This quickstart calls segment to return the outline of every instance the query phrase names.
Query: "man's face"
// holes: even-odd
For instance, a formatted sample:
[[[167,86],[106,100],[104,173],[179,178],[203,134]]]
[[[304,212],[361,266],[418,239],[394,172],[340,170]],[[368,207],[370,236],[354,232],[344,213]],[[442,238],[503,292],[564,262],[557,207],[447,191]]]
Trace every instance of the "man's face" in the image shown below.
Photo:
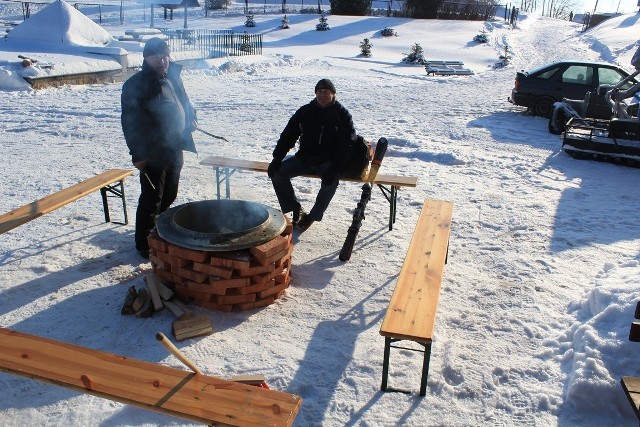
[[[147,56],[145,59],[151,68],[157,73],[162,75],[166,73],[169,66],[169,62],[170,58],[169,56],[169,52],[161,53]]]
[[[327,89],[319,89],[316,93],[316,99],[318,103],[321,107],[325,107],[329,105],[333,100],[335,95],[334,94],[334,93]]]

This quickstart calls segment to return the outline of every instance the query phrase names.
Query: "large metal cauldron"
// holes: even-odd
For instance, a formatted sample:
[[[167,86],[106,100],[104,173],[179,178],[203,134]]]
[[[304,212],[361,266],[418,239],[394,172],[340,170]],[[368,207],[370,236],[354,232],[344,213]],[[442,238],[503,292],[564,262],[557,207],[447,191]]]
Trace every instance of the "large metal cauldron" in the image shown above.
[[[241,200],[222,199],[193,202],[177,206],[169,209],[156,218],[156,226],[159,236],[163,239],[176,245],[190,249],[206,251],[228,251],[244,249],[265,243],[273,239],[284,231],[286,224],[286,219],[280,211],[258,203]]]

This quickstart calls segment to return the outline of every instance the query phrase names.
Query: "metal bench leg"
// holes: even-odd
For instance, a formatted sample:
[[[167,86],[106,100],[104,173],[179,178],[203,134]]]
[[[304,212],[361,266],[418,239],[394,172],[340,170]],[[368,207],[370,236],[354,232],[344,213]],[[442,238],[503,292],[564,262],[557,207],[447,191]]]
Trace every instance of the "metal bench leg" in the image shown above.
[[[124,187],[124,180],[120,180],[121,190],[121,195],[123,208],[124,216],[124,225],[128,224],[128,216],[127,211],[125,194]]]
[[[118,197],[121,199],[123,208],[124,220],[122,223],[113,221],[115,222],[113,223],[127,225],[128,223],[128,217],[127,212],[125,195],[124,188],[124,180],[121,180],[113,184],[105,186],[100,189],[103,205],[104,214],[105,218],[105,222],[111,222],[108,203],[108,193],[114,194],[114,197]]]
[[[393,223],[395,223],[396,208],[397,202],[397,186],[392,185],[390,189],[386,187],[381,184],[377,184],[386,199],[390,203],[389,226],[389,231],[393,230]]]
[[[385,345],[384,350],[383,367],[382,376],[381,391],[387,391],[387,385],[389,365],[390,352],[391,342],[391,337],[385,337]]]
[[[103,208],[104,212],[105,222],[110,222],[110,217],[108,204],[107,195],[107,191],[106,187],[104,187],[100,189],[103,204]]]
[[[220,200],[221,198],[221,186],[222,182],[225,182],[226,199],[230,199],[230,179],[231,175],[235,172],[235,169],[224,168],[218,167],[214,167],[216,175],[216,191],[217,199]]]
[[[393,228],[393,224],[395,223],[396,218],[397,196],[397,191],[398,187],[396,186],[391,186],[390,203],[390,215],[389,230],[390,232]]]
[[[232,172],[230,172],[229,168],[225,168],[226,180],[226,198],[229,199],[230,199],[230,176]]]
[[[429,344],[424,344],[425,349],[424,354],[421,382],[420,391],[420,396],[425,396],[426,394],[427,381],[429,366],[431,350],[431,343],[427,343]]]
[[[220,192],[220,182],[221,184],[220,177],[220,168],[218,167],[214,167],[216,175],[216,186],[217,194],[217,198],[219,201],[221,197]]]

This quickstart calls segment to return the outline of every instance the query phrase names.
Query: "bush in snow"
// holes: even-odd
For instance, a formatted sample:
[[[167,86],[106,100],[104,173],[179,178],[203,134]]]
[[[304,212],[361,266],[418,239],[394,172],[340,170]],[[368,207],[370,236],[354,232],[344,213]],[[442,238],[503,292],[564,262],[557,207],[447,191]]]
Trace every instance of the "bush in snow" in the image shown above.
[[[380,32],[383,37],[386,37],[397,36],[397,34],[393,28],[387,27],[380,31]]]
[[[251,53],[252,53],[253,47],[251,44],[251,42],[249,34],[245,31],[241,37],[242,37],[242,42],[239,46],[239,50],[244,52]]]
[[[488,37],[484,28],[483,28],[480,34],[476,35],[473,40],[474,41],[478,43],[488,43]]]
[[[244,25],[247,27],[255,27],[256,23],[255,25],[254,16],[252,15],[247,15],[246,18],[247,18]]]
[[[372,46],[372,45],[367,37],[360,44],[361,56],[370,57],[372,54],[371,50]]]
[[[320,23],[316,25],[316,29],[320,31],[323,31],[330,30],[330,28],[327,22],[327,18],[325,17],[324,12],[320,15],[322,16],[319,18]]]
[[[281,23],[280,27],[284,29],[286,29],[290,28],[288,19],[286,15],[284,15],[284,17]]]
[[[421,46],[416,42],[412,47],[411,51],[406,57],[402,59],[402,62],[407,63],[414,64],[416,63],[421,65],[425,65],[427,61],[426,60],[423,55],[423,50]]]

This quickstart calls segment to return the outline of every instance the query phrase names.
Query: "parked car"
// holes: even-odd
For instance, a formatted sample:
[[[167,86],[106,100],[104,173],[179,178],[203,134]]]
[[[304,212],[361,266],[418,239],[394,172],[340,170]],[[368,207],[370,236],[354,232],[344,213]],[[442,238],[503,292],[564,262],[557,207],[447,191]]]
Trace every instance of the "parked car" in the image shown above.
[[[528,72],[522,71],[516,73],[515,85],[508,100],[515,105],[524,106],[534,115],[546,117],[550,117],[553,110],[553,104],[566,98],[571,99],[584,99],[587,92],[597,92],[599,85],[614,85],[630,74],[626,70],[614,65],[600,62],[578,61],[562,61],[545,65]],[[629,88],[634,83],[629,82]]]

